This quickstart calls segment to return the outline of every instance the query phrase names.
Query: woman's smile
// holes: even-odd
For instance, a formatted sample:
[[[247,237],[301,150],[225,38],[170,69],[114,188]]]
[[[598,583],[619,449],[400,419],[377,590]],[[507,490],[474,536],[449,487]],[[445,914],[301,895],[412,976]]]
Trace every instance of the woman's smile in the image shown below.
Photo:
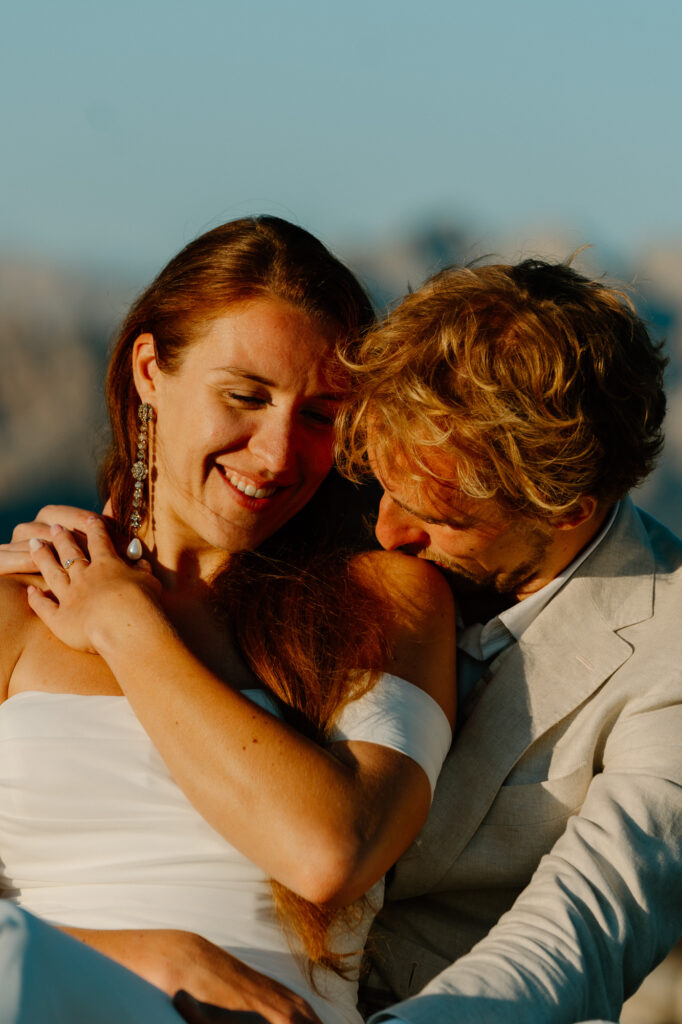
[[[272,497],[279,488],[272,486],[254,484],[243,477],[232,472],[228,469],[219,465],[218,467],[223,474],[227,482],[241,494],[248,498],[255,499],[259,502],[263,501]]]
[[[138,378],[147,379],[148,399],[155,408],[154,451],[156,478],[153,487],[154,543],[167,567],[184,550],[210,548],[230,553],[257,547],[305,505],[331,468],[334,417],[342,395],[337,382],[332,382],[330,371],[335,338],[332,331],[283,300],[265,297],[234,305],[210,323],[204,334],[186,348],[180,366],[168,373],[156,365],[152,335],[138,339]]]

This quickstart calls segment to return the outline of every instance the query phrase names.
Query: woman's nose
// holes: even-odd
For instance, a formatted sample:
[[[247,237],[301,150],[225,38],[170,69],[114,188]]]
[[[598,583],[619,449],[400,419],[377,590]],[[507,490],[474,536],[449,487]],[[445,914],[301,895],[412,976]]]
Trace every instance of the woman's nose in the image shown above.
[[[396,504],[388,495],[384,494],[380,502],[378,519],[375,530],[376,536],[383,548],[390,550],[401,548],[406,548],[415,553],[428,547],[430,543],[430,536],[420,521]]]
[[[273,474],[282,474],[293,468],[296,463],[299,444],[298,432],[296,426],[291,417],[283,415],[270,415],[262,419],[252,437],[249,445],[250,449],[260,462],[261,467]]]

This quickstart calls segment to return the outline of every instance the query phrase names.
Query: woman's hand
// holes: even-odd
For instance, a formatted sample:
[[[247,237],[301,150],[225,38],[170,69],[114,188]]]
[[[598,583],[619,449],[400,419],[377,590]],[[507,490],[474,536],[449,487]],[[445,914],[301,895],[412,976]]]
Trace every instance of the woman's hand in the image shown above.
[[[36,569],[29,543],[30,539],[37,538],[51,542],[50,526],[59,524],[71,530],[81,547],[85,545],[85,527],[93,513],[73,506],[47,505],[40,509],[35,520],[31,522],[18,524],[13,530],[11,542],[0,544],[0,576],[15,574],[35,573]]]
[[[49,530],[50,543],[34,537],[27,543],[35,567],[42,576],[49,593],[32,586],[28,588],[28,602],[35,613],[60,640],[73,649],[98,654],[97,636],[119,614],[126,617],[133,598],[141,595],[157,604],[162,587],[151,573],[148,563],[138,562],[134,567],[118,557],[102,520],[95,516],[89,516],[84,524],[84,547],[78,543],[73,533],[56,523]]]

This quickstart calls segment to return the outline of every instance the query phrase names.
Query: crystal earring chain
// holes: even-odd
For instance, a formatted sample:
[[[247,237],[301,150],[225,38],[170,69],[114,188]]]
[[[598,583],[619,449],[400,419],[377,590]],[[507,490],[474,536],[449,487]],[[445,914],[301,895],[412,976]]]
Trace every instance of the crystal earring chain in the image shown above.
[[[152,418],[153,410],[150,404],[144,402],[139,405],[138,416],[140,423],[137,444],[137,457],[131,468],[131,472],[135,482],[133,500],[133,511],[130,517],[131,538],[126,551],[127,557],[135,562],[142,556],[142,543],[137,535],[142,523],[142,513],[144,481],[148,475],[147,457],[148,453],[148,425]]]

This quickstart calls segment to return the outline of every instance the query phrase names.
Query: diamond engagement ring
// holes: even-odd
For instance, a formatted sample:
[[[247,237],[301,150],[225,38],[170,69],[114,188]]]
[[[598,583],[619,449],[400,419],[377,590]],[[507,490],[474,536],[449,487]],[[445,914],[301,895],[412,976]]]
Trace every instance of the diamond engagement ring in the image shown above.
[[[86,564],[90,564],[86,558],[80,557],[73,558],[69,558],[63,565],[63,570],[68,570],[71,565],[78,561],[82,561]]]

